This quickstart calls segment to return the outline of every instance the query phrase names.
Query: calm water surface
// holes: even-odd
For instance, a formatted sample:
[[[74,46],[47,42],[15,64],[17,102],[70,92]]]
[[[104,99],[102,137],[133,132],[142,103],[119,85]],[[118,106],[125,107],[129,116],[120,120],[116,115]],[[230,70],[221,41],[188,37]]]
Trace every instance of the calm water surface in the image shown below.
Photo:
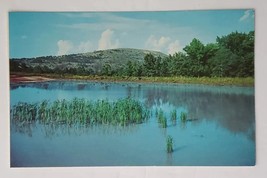
[[[22,126],[11,122],[11,167],[90,166],[151,166],[155,165],[168,166],[190,165],[194,166],[207,165],[223,165],[227,166],[238,165],[255,165],[255,117],[254,88],[238,87],[221,87],[197,85],[153,84],[119,83],[87,82],[69,82],[56,81],[48,82],[25,84],[11,84],[11,106],[20,102],[27,102],[34,103],[46,100],[53,101],[57,99],[65,99],[70,100],[76,97],[90,100],[107,99],[112,102],[121,98],[130,97],[142,102],[153,111],[157,108],[162,108],[168,119],[168,125],[166,129],[160,128],[154,113],[146,123],[124,127],[103,125],[95,126],[90,126],[43,125],[34,123]],[[170,112],[176,108],[178,117],[182,111],[188,113],[188,118],[195,121],[181,123],[178,118],[176,125],[170,121]],[[174,143],[174,152],[170,154],[166,153],[166,135],[172,135]]]

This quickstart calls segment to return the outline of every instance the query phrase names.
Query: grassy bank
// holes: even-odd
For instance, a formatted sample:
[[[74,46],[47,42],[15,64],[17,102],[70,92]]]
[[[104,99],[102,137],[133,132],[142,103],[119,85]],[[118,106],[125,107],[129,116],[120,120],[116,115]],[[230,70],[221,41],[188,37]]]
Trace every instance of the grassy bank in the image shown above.
[[[35,76],[40,76],[48,78],[56,79],[83,80],[102,81],[119,82],[125,81],[130,82],[134,82],[155,83],[170,83],[191,84],[197,84],[214,85],[221,86],[225,85],[244,86],[254,86],[254,78],[250,77],[244,78],[231,78],[209,77],[185,77],[181,76],[167,77],[137,77],[115,76],[98,76],[94,75],[86,76],[77,75],[73,75],[65,74],[67,75],[51,74],[40,74],[20,73],[15,73],[10,75],[12,79],[12,76],[28,76],[26,77]]]

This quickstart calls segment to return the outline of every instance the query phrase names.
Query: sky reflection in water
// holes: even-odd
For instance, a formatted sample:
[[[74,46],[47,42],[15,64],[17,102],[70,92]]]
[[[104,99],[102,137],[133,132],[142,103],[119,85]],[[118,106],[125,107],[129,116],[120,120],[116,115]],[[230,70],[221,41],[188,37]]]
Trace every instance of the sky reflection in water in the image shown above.
[[[11,166],[72,166],[147,165],[253,165],[255,161],[255,113],[254,88],[236,87],[225,87],[194,85],[154,84],[119,83],[115,84],[110,83],[80,82],[48,82],[29,84],[11,84],[11,106],[20,102],[39,102],[45,99],[52,101],[59,99],[85,98],[91,100],[106,99],[114,101],[120,98],[131,97],[144,102],[153,112],[157,108],[162,108],[168,119],[168,126],[166,130],[159,127],[154,113],[147,123],[127,127],[101,126],[87,127],[81,126],[47,125],[31,124],[20,125],[11,123]],[[181,111],[187,112],[189,119],[197,120],[183,124],[179,120],[175,126],[169,121],[170,113],[173,109],[177,110],[178,116]],[[165,137],[170,134],[174,139],[174,151],[171,156],[165,153]],[[53,155],[48,159],[44,159],[48,155]],[[33,159],[37,156],[43,159]]]

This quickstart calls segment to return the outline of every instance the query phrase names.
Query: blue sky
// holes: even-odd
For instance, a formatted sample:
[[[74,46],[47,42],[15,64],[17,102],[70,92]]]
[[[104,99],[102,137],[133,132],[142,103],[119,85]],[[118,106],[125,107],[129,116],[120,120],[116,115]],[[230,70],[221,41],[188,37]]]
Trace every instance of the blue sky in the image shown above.
[[[193,38],[197,38],[205,44],[215,42],[217,36],[226,35],[234,31],[243,32],[248,32],[254,29],[254,10],[242,9],[244,10],[224,10],[190,11],[132,12],[93,12],[89,13],[81,12],[64,12],[60,13],[56,12],[10,12],[9,17],[10,53],[10,58],[35,57],[53,55],[59,55],[88,52],[98,50],[117,48],[134,48],[155,50],[168,54],[172,54],[179,51],[182,51],[183,47],[191,42]]]

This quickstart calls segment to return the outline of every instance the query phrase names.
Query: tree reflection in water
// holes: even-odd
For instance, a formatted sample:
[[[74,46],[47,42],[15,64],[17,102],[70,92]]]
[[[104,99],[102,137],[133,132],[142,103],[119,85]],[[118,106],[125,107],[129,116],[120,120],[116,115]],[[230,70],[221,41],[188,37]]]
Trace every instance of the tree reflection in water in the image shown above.
[[[59,81],[47,82],[20,84],[11,84],[11,108],[19,102],[33,103],[48,99],[52,102],[57,99],[71,100],[76,97],[95,101],[106,98],[112,101],[116,101],[122,98],[130,98],[136,100],[149,107],[151,113],[150,118],[146,123],[124,126],[100,124],[96,125],[81,124],[51,123],[45,124],[38,121],[27,122],[11,120],[11,163],[15,164],[20,159],[32,166],[37,166],[31,161],[36,159],[36,155],[40,155],[41,160],[53,160],[50,166],[62,158],[61,166],[66,165],[66,161],[73,162],[73,166],[92,165],[92,160],[99,160],[101,164],[112,165],[108,160],[119,160],[118,165],[125,165],[125,161],[130,160],[131,165],[147,164],[152,165],[185,165],[189,160],[188,165],[210,165],[214,163],[220,165],[255,165],[255,113],[254,88],[230,87],[219,87],[195,85],[154,84],[89,82]],[[168,122],[166,128],[159,127],[156,111],[162,109]],[[174,139],[173,154],[166,153],[165,144],[167,135],[171,135]],[[179,119],[181,112],[186,113],[186,121]],[[44,150],[54,154],[53,158],[44,155]],[[176,123],[172,119],[172,113],[175,109],[176,115]],[[22,148],[31,148],[24,153]],[[89,159],[84,164],[79,161]],[[26,137],[20,137],[23,133]]]
[[[255,111],[254,88],[230,87],[226,87],[194,85],[184,85],[162,84],[144,84],[122,83],[113,84],[109,83],[89,82],[80,83],[59,81],[55,81],[51,82],[46,82],[23,84],[11,84],[11,90],[15,90],[19,87],[27,87],[48,90],[60,89],[61,90],[92,90],[97,91],[104,90],[109,91],[114,90],[123,92],[124,90],[126,96],[122,97],[129,97],[144,101],[147,106],[151,108],[158,108],[165,104],[177,109],[184,108],[188,114],[188,118],[192,120],[198,120],[215,121],[216,123],[234,133],[244,133],[253,140],[255,139]],[[185,128],[187,124],[180,124],[180,127]],[[194,124],[198,124],[200,122],[194,122]],[[120,98],[121,96],[113,96]],[[163,111],[167,113],[171,111]]]
[[[254,135],[255,131],[255,108],[254,95],[250,95],[245,93],[235,93],[233,94],[225,92],[219,90],[211,92],[212,91],[198,90],[187,90],[187,88],[178,89],[176,90],[172,88],[160,88],[156,87],[148,90],[144,94],[146,103],[149,107],[156,106],[164,104],[168,104],[172,105],[176,108],[186,108],[187,112],[189,116],[187,116],[193,120],[200,120],[215,121],[222,126],[234,133],[244,133],[248,135],[251,139],[255,139]]]

